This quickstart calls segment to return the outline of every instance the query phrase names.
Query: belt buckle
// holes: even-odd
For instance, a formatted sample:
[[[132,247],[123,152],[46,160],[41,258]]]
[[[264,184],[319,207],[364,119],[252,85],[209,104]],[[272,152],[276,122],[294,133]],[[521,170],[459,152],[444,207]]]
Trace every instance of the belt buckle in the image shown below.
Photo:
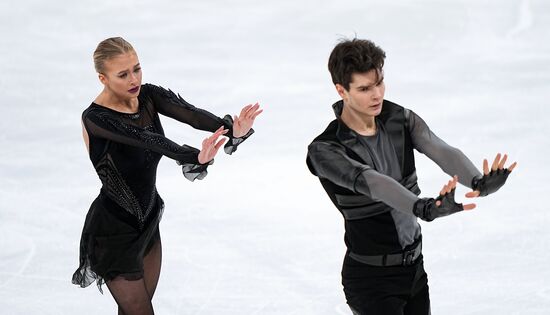
[[[410,250],[403,253],[403,260],[402,264],[405,266],[409,266],[413,264],[414,262],[414,255],[415,251],[414,250]]]

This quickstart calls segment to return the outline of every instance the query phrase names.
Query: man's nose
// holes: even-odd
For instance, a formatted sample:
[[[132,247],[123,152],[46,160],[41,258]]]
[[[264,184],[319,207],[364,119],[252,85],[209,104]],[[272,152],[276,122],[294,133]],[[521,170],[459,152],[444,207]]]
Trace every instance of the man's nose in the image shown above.
[[[382,87],[380,86],[375,86],[373,92],[373,97],[374,99],[378,99],[382,97]]]

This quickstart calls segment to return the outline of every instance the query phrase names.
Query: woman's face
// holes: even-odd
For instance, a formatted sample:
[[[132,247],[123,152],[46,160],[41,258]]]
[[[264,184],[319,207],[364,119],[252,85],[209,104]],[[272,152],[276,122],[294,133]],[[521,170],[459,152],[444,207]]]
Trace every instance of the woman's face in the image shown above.
[[[107,89],[120,99],[128,99],[138,97],[142,79],[141,67],[136,52],[129,52],[114,57],[105,61],[104,66],[104,73],[100,73],[99,76],[100,81],[104,84],[106,89]]]

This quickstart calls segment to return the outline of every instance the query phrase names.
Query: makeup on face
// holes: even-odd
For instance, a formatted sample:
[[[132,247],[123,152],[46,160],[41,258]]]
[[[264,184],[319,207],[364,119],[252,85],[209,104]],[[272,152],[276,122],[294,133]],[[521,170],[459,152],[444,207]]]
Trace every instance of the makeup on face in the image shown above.
[[[137,86],[133,88],[128,90],[129,93],[134,94],[139,92],[140,86]]]

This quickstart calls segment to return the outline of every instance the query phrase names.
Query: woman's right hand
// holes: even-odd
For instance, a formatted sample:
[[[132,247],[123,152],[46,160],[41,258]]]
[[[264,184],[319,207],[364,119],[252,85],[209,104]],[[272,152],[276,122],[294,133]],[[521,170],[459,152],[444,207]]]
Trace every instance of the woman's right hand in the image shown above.
[[[216,156],[218,149],[226,142],[226,138],[219,139],[221,136],[226,134],[229,130],[222,126],[211,136],[203,140],[202,144],[202,148],[198,155],[198,160],[200,164],[206,164],[212,160]]]

